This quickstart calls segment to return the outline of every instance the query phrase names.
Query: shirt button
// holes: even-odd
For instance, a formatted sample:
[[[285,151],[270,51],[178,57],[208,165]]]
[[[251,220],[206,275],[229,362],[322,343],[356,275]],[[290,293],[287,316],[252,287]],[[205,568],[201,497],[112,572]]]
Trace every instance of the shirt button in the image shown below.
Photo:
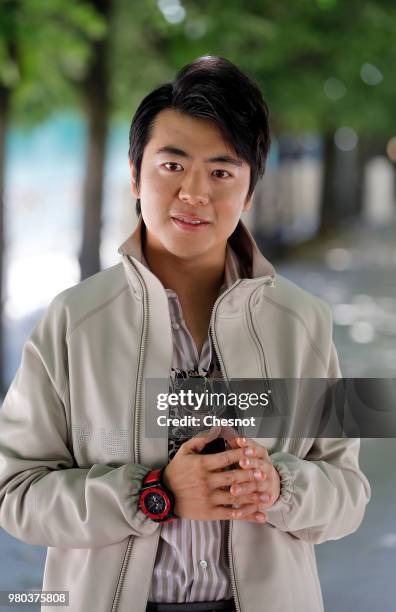
[[[181,326],[177,323],[172,323],[172,328],[176,330],[178,330],[180,327]]]
[[[204,569],[206,569],[208,566],[208,564],[206,560],[202,559],[199,562],[200,567]]]

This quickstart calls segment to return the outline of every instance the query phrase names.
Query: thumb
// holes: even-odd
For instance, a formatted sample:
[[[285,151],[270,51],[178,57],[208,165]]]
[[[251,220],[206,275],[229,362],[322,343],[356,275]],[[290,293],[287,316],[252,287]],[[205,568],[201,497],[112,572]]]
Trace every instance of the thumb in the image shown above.
[[[183,444],[184,452],[189,453],[200,453],[206,445],[208,443],[219,437],[221,430],[221,426],[214,426],[209,430],[200,432],[195,436]]]

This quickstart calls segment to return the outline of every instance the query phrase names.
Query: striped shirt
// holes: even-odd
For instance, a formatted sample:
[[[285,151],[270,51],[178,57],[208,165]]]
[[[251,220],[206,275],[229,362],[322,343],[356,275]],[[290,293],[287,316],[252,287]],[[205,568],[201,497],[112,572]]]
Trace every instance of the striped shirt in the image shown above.
[[[232,598],[232,594],[226,550],[225,521],[201,521],[180,518],[174,521],[162,525],[158,549],[154,567],[149,597],[149,601],[175,603],[201,601],[213,601]],[[184,320],[180,302],[176,293],[172,290],[166,288],[172,329],[173,349],[171,380],[171,386],[178,377],[184,378],[195,375],[222,378],[216,354],[213,348],[209,332],[204,342],[200,355]],[[242,264],[228,242],[226,252],[224,279],[219,295],[237,280],[244,276]],[[169,460],[171,460],[185,438],[185,433],[170,429],[168,433],[169,441]],[[142,253],[140,262],[149,267]]]

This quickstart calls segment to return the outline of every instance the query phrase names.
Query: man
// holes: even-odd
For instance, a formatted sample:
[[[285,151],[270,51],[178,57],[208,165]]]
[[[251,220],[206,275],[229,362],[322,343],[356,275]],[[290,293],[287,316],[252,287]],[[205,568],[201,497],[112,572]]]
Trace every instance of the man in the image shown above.
[[[226,59],[204,56],[181,70],[175,81],[156,89],[143,100],[131,124],[130,159],[133,195],[137,198],[138,226],[121,248],[123,263],[104,271],[57,296],[25,345],[21,366],[11,386],[0,415],[0,525],[26,542],[48,546],[43,590],[69,591],[72,612],[96,610],[113,612],[237,610],[244,612],[317,612],[323,609],[313,544],[345,536],[358,528],[370,495],[370,486],[358,466],[359,440],[319,438],[231,438],[229,431],[213,428],[207,436],[187,436],[171,426],[167,437],[155,438],[145,434],[145,411],[156,410],[145,402],[145,380],[162,379],[172,386],[189,377],[236,379],[302,378],[339,377],[338,361],[331,337],[331,320],[328,306],[277,275],[239,218],[251,206],[254,187],[264,168],[269,148],[268,110],[256,85]],[[221,436],[228,439],[227,449],[203,455]]]

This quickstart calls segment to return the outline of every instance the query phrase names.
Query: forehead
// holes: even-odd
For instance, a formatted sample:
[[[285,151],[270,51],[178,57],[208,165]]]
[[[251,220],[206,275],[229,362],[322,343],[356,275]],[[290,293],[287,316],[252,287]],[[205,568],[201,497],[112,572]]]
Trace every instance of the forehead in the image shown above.
[[[163,146],[172,145],[188,151],[191,154],[201,154],[207,156],[215,155],[226,152],[230,154],[236,155],[235,151],[231,144],[226,141],[219,128],[212,122],[206,119],[196,118],[172,109],[165,109],[156,116],[151,132],[151,136],[146,148],[155,149],[159,146]]]

